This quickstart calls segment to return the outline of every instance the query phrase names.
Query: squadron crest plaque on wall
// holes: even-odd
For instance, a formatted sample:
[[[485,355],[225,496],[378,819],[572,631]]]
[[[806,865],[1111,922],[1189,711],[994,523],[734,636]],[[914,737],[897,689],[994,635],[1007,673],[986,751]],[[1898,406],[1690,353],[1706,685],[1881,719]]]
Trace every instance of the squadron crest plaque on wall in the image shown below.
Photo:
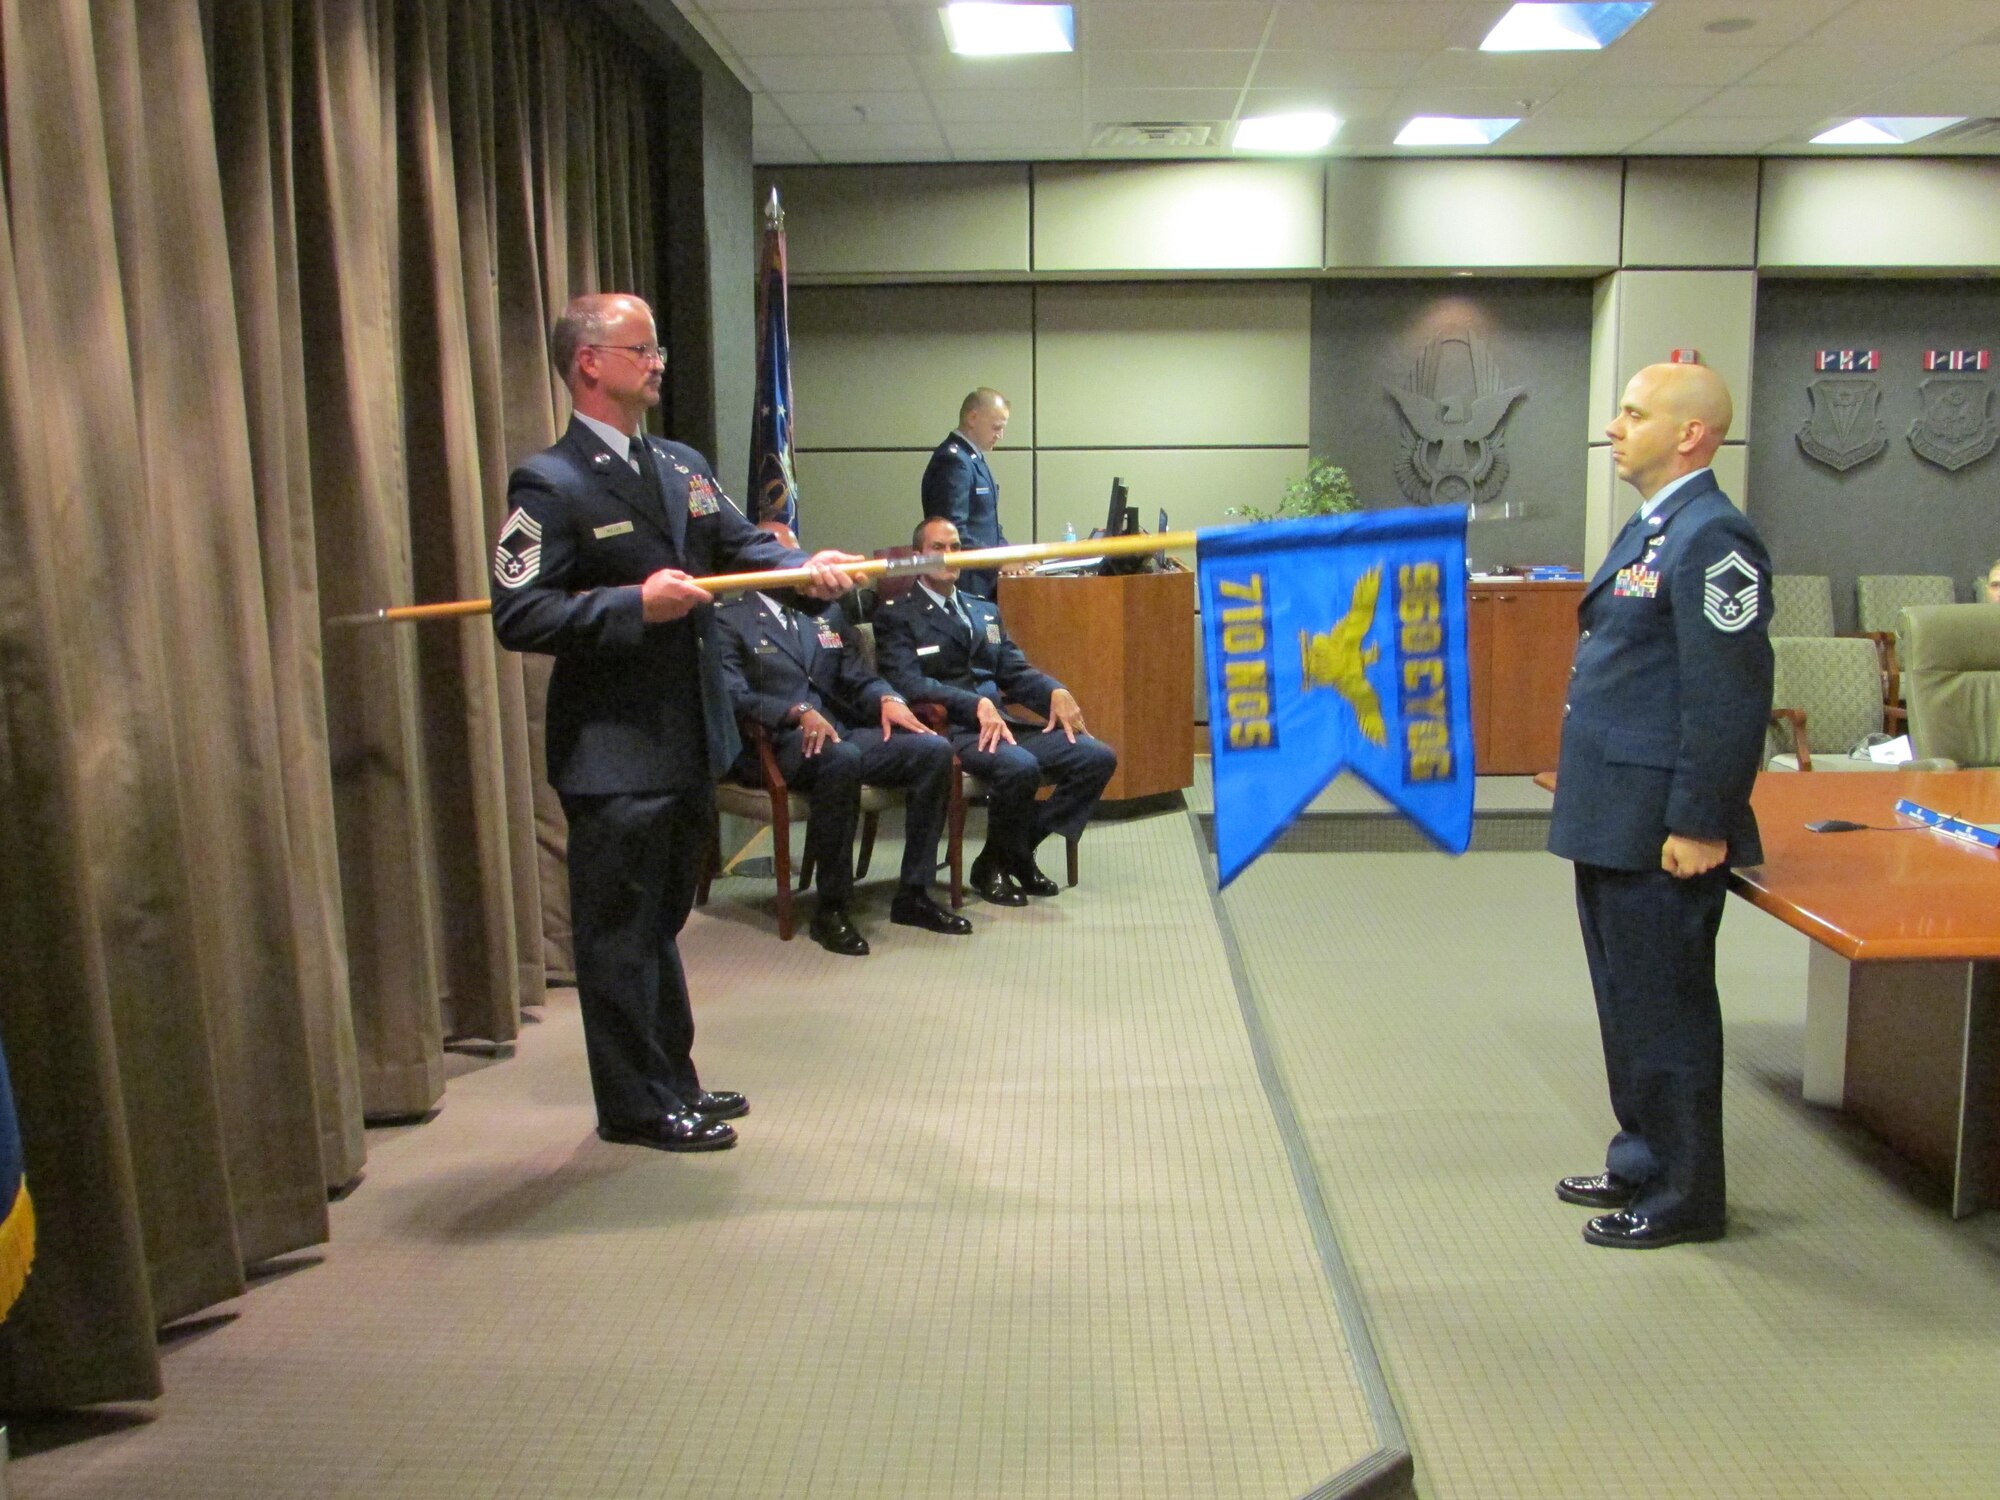
[[[1503,386],[1493,357],[1480,338],[1467,330],[1437,335],[1426,344],[1414,364],[1405,387],[1387,386],[1384,390],[1398,408],[1403,422],[1395,473],[1402,494],[1412,505],[1479,504],[1497,500],[1509,472],[1502,427],[1514,403],[1529,394],[1528,386]]]
[[[1952,472],[1986,457],[2000,442],[2000,426],[1991,415],[1993,391],[1987,379],[1975,374],[1933,375],[1920,383],[1922,414],[1910,424],[1907,435],[1911,447],[1922,459]]]
[[[1806,389],[1812,409],[1808,420],[1798,429],[1797,442],[1808,457],[1842,473],[1881,453],[1888,443],[1888,427],[1879,415],[1880,383],[1868,377],[1836,376],[1813,380]]]

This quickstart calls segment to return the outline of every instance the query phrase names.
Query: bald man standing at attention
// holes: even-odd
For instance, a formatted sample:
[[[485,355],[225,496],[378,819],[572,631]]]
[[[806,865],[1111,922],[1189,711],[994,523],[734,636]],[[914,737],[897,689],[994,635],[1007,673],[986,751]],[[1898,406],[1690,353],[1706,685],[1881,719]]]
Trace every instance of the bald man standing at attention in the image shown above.
[[[1721,491],[1709,466],[1733,419],[1730,392],[1713,370],[1696,365],[1654,365],[1632,377],[1608,432],[1618,473],[1643,499],[1581,599],[1580,634],[1565,713],[1549,849],[1574,863],[1577,903],[1617,1125],[1601,1174],[1559,1180],[1557,1197],[1601,1211],[1583,1227],[1587,1243],[1616,1248],[1651,1248],[1722,1237],[1726,1219],[1722,1103],[1723,1026],[1715,980],[1715,940],[1726,900],[1728,868],[1763,858],[1750,801],[1772,697],[1770,562],[1756,530]]]

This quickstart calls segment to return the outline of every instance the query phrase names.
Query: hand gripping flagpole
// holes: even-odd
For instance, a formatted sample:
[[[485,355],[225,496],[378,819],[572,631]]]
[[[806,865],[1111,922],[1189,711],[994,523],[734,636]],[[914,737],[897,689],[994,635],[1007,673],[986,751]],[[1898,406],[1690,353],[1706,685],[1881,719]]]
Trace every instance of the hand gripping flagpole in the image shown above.
[[[942,567],[980,569],[1055,559],[1142,556],[1164,551],[1184,551],[1196,547],[1198,537],[1194,530],[1060,542],[1014,545],[943,554],[923,553],[891,559],[870,559],[836,566],[857,583],[879,576],[894,577],[926,573]],[[328,626],[424,621],[487,614],[492,607],[489,599],[468,599],[431,604],[397,606],[327,618]],[[798,568],[697,578],[692,581],[710,593],[724,594],[812,583],[815,577],[811,568]]]

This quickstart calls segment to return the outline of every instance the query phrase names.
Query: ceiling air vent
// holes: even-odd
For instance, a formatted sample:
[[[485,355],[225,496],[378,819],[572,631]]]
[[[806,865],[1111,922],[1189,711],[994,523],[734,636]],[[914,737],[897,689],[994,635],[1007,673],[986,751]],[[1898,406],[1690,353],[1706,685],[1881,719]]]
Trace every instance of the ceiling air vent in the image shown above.
[[[2000,149],[2000,119],[1987,118],[1970,118],[1924,139],[1920,144],[1926,146],[1949,143],[1959,145],[1981,146]]]
[[[1181,150],[1219,146],[1222,138],[1222,125],[1212,122],[1132,122],[1101,125],[1096,129],[1090,144],[1092,149],[1148,149]]]

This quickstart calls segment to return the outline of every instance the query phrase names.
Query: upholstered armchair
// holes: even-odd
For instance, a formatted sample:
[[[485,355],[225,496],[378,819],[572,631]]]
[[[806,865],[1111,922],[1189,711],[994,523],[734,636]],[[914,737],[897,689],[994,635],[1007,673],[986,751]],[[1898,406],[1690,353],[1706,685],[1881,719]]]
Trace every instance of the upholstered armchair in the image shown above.
[[[1921,756],[1948,760],[1964,767],[2000,767],[2000,607],[1986,603],[1905,607],[1900,616],[1904,678],[1913,746]]]

